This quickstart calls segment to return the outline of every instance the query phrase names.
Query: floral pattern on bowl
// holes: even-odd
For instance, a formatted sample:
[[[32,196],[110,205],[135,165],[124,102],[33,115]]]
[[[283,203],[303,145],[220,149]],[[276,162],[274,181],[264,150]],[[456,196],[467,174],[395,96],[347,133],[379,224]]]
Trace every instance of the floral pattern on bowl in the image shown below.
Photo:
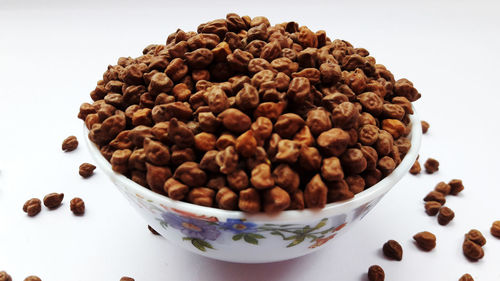
[[[228,219],[224,222],[217,221],[213,222],[177,214],[173,212],[164,212],[158,220],[160,224],[163,228],[171,227],[181,231],[184,236],[183,240],[190,241],[198,249],[206,252],[206,248],[215,249],[208,241],[215,241],[220,236],[222,232],[228,232],[232,234],[232,240],[236,242],[240,241],[254,245],[259,245],[259,239],[265,239],[270,235],[280,236],[284,241],[290,241],[285,247],[294,247],[308,239],[310,243],[314,243],[308,248],[315,248],[322,245],[334,237],[336,232],[344,227],[346,223],[336,226],[325,228],[328,218],[324,218],[314,226],[295,224],[264,224],[260,226],[255,223],[239,219]]]
[[[165,230],[171,228],[176,230],[181,233],[183,241],[188,241],[197,249],[204,252],[208,249],[217,250],[211,243],[216,240],[224,233],[231,235],[231,239],[233,243],[247,243],[255,246],[259,246],[259,240],[266,239],[270,237],[277,237],[286,242],[285,248],[293,247],[305,242],[309,243],[308,248],[313,249],[321,246],[335,237],[340,230],[344,228],[347,224],[345,216],[341,223],[329,224],[329,218],[324,218],[314,225],[292,224],[271,224],[267,223],[261,224],[249,221],[245,219],[229,218],[222,222],[218,218],[195,214],[158,204],[151,200],[147,200],[138,194],[133,194],[127,191],[124,193],[135,205],[155,215],[157,223]],[[358,212],[368,212],[367,206],[364,205],[359,208]],[[336,217],[334,221],[339,221]]]

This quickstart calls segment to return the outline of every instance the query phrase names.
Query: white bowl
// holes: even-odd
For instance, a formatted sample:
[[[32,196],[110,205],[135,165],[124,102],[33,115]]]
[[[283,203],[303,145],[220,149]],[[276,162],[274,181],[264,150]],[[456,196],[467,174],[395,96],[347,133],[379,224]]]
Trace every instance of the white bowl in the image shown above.
[[[333,238],[348,231],[350,227],[362,219],[401,178],[407,174],[417,157],[420,146],[422,133],[419,118],[415,114],[410,117],[412,126],[410,136],[411,148],[397,168],[389,175],[375,185],[347,200],[328,204],[322,209],[289,210],[273,215],[263,213],[250,214],[239,211],[231,211],[201,206],[171,199],[156,193],[113,171],[110,164],[101,154],[97,146],[85,137],[92,156],[101,170],[105,172],[131,204],[151,226],[170,242],[193,252],[207,257],[225,261],[247,263],[262,263],[286,260],[309,254],[319,249],[327,242],[335,240]],[[89,131],[85,128],[85,136]]]

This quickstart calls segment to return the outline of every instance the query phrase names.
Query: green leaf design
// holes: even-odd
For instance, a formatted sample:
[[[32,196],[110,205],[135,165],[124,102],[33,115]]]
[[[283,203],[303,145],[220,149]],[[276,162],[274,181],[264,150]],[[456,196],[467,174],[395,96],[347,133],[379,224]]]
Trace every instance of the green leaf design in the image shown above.
[[[258,240],[254,237],[248,234],[245,234],[243,237],[245,242],[256,245],[258,245]]]
[[[197,249],[201,251],[206,252],[206,250],[204,246],[200,243],[199,244],[199,240],[193,240],[195,239],[191,240],[192,245],[196,247]]]
[[[258,239],[262,239],[266,238],[262,235],[255,233],[250,233],[250,236],[251,234],[254,238]]]
[[[321,234],[325,234],[333,230],[335,227],[330,227],[332,228],[329,228],[323,231],[319,232]]]
[[[321,220],[314,228],[314,230],[320,229],[321,228],[326,225],[327,219],[325,218]]]
[[[214,249],[212,245],[204,240],[196,238],[187,237],[183,237],[184,242],[185,241],[189,241],[190,240],[193,246],[197,248],[197,249],[201,251],[206,252],[206,248],[213,249]]]
[[[288,227],[296,225],[297,224],[281,224],[283,225],[279,224],[264,224],[264,226],[276,226],[284,228],[282,227]]]
[[[274,235],[276,235],[281,236],[284,240],[285,238],[285,234],[284,236],[281,232],[277,231],[273,231],[269,234]]]
[[[168,225],[166,222],[161,219],[157,218],[156,219],[159,223],[164,229],[167,229]]]
[[[318,237],[312,234],[308,234],[307,233],[306,238],[311,238],[312,240],[313,241],[317,239]]]
[[[208,242],[204,240],[200,239],[195,239],[198,240],[200,244],[207,248],[214,249],[212,245]]]
[[[301,237],[296,239],[286,246],[287,248],[295,246],[303,242],[305,238],[306,237]]]
[[[296,238],[301,236],[300,235],[294,235],[284,238],[284,240],[289,240],[298,239]]]
[[[150,209],[156,211],[161,212],[159,213],[163,212],[163,210],[153,205],[150,205]]]
[[[240,240],[243,236],[243,233],[239,233],[241,234],[237,234],[232,237],[233,240],[236,241]]]

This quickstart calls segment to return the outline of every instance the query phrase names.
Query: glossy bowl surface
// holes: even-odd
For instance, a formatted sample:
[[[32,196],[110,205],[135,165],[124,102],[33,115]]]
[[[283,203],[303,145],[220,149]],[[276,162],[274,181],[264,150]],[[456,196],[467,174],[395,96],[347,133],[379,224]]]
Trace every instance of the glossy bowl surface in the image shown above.
[[[415,112],[410,118],[412,126],[409,137],[413,145],[398,167],[388,176],[375,185],[347,200],[328,204],[323,209],[317,210],[308,209],[299,211],[295,210],[286,211],[273,215],[263,213],[255,214],[211,208],[174,200],[154,192],[113,171],[109,162],[101,155],[97,146],[85,137],[92,156],[100,169],[106,174],[141,216],[158,232],[170,242],[190,251],[207,257],[225,261],[247,263],[262,263],[280,261],[294,258],[311,253],[333,242],[337,236],[346,233],[353,225],[361,220],[402,177],[407,174],[417,157],[420,146],[422,133],[419,119]],[[89,132],[84,126],[85,136]]]

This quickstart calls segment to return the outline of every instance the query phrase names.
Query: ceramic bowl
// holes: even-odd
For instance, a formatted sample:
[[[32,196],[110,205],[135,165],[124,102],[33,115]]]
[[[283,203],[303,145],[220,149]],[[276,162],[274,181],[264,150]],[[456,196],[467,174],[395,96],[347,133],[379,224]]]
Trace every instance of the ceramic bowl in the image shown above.
[[[239,211],[231,211],[201,206],[174,200],[154,192],[113,171],[110,164],[100,153],[97,146],[85,137],[91,154],[98,166],[111,180],[136,210],[145,220],[151,226],[171,243],[200,255],[219,260],[244,263],[262,263],[286,260],[309,254],[330,244],[338,236],[347,232],[352,226],[360,221],[403,176],[407,174],[417,157],[422,135],[420,121],[415,113],[411,118],[412,129],[409,136],[412,146],[400,164],[391,174],[375,185],[348,200],[328,204],[322,209],[291,210],[272,215],[263,213],[250,214]]]

